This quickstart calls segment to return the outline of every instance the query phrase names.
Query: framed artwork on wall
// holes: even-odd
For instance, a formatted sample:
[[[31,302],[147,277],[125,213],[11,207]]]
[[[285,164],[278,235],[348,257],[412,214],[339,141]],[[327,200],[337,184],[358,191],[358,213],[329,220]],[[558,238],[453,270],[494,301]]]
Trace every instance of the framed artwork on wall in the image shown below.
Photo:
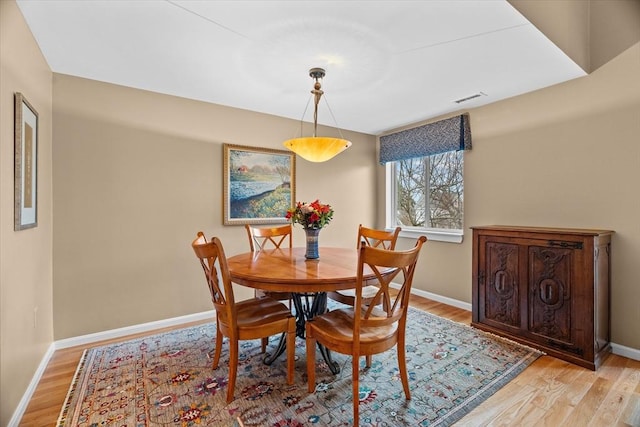
[[[286,223],[285,215],[288,209],[293,207],[295,198],[295,176],[296,158],[295,153],[288,151],[228,144],[224,144],[223,167],[223,193],[224,225],[233,225]]]
[[[14,231],[37,227],[37,206],[38,200],[37,187],[38,133],[38,114],[21,93],[15,93],[14,97],[15,103],[14,113],[15,117],[14,168],[15,175],[14,200]]]

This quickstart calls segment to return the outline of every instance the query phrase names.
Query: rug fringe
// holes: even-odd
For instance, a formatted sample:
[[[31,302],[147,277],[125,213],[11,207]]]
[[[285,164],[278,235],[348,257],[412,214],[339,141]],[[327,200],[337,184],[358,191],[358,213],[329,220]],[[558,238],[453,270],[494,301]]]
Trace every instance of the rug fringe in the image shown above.
[[[86,358],[88,353],[88,349],[85,349],[81,357],[75,372],[64,402],[64,404],[62,408],[56,424],[57,427],[63,427],[65,424],[69,409],[72,395],[76,388],[79,378],[81,371],[84,367],[86,362]]]
[[[547,355],[547,353],[539,349],[532,347],[528,345],[511,339],[497,334],[480,329],[472,326],[467,326],[479,332],[492,337],[498,340],[515,345],[522,347],[532,352],[537,353],[541,355]]]

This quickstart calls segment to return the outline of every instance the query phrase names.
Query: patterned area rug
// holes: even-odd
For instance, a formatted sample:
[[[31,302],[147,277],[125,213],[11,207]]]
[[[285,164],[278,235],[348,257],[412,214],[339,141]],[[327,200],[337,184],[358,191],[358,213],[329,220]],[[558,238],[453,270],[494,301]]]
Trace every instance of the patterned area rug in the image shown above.
[[[237,425],[238,419],[246,426],[352,426],[351,362],[348,356],[332,354],[342,369],[340,374],[333,376],[317,351],[317,388],[314,394],[307,393],[304,340],[297,339],[295,385],[286,385],[286,356],[282,356],[270,366],[263,365],[259,340],[241,342],[239,370],[234,401],[226,405],[226,386],[228,379],[228,344],[224,343],[219,369],[211,370],[216,325],[209,323],[202,325],[87,350],[81,361],[58,422],[58,426],[228,426]],[[407,361],[412,399],[405,401],[397,366],[395,349],[374,356],[371,368],[366,369],[362,358],[360,382],[360,421],[362,426],[447,426],[457,421],[511,380],[543,353],[466,326],[411,308],[407,332]],[[270,350],[275,348],[277,337],[271,337]]]

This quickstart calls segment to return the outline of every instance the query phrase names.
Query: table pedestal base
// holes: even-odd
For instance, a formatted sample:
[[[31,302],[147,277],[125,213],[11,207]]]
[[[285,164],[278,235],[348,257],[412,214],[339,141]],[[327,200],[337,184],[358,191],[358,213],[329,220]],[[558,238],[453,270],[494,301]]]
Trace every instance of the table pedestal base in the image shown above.
[[[305,339],[305,329],[306,321],[311,319],[317,315],[327,312],[327,295],[324,291],[317,293],[292,293],[292,298],[295,310],[296,322],[296,335],[301,338]],[[329,350],[318,343],[318,348],[333,375],[340,373],[340,368],[337,362],[333,361]],[[273,354],[267,354],[264,359],[264,363],[269,365],[286,350],[286,336],[282,333],[277,348]]]

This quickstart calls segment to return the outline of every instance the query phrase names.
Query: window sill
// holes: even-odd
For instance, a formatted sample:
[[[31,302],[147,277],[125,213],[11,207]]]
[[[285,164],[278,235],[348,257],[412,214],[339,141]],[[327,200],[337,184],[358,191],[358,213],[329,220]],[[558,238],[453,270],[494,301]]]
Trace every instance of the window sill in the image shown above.
[[[428,240],[452,243],[462,243],[464,235],[463,230],[448,230],[426,229],[404,229],[403,227],[398,237],[411,238],[417,238],[421,236],[426,236]]]

